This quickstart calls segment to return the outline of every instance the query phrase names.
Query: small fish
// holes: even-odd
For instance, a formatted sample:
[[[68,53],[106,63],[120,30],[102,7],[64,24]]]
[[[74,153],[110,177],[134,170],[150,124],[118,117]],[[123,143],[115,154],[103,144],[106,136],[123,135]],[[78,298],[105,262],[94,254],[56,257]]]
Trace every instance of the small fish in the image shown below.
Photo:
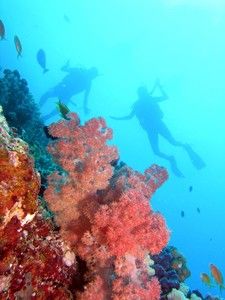
[[[59,100],[56,104],[58,109],[60,113],[62,118],[67,119],[68,119],[67,116],[67,115],[70,111],[68,107],[63,103]]]
[[[218,285],[220,289],[221,290],[225,288],[223,282],[223,277],[221,272],[214,264],[210,264],[210,267],[211,273],[215,281]]]
[[[22,45],[20,41],[20,40],[16,34],[14,37],[14,43],[18,54],[17,58],[18,57],[22,56]]]
[[[1,19],[0,22],[0,34],[1,40],[6,40],[5,37],[5,27],[3,22],[2,21]]]
[[[43,49],[39,49],[39,51],[38,51],[36,56],[37,60],[37,61],[43,70],[43,73],[45,73],[49,71],[46,67],[46,55],[44,50]]]
[[[200,213],[200,208],[197,208],[197,212]]]
[[[189,192],[192,192],[193,188],[193,186],[189,186]]]
[[[173,259],[173,260],[171,264],[171,267],[176,270],[181,269],[183,265],[182,261],[178,258],[177,258]]]
[[[202,273],[201,272],[200,277],[203,283],[210,287],[212,287],[211,280],[208,274],[204,273]]]
[[[70,19],[65,13],[64,15],[64,20],[68,23],[70,23]]]
[[[181,214],[182,219],[185,215],[185,213],[182,209]]]

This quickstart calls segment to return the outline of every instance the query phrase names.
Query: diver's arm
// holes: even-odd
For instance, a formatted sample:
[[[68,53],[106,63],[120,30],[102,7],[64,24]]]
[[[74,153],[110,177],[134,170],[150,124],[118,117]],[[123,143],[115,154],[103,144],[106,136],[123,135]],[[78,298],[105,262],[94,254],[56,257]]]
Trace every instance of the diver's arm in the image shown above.
[[[160,80],[156,79],[155,83],[150,93],[151,97],[152,95],[155,91],[159,83],[159,81]]]
[[[156,88],[160,88],[159,89],[162,95],[157,97],[153,97],[156,102],[159,102],[164,101],[168,99],[168,95],[167,94],[164,90],[161,84],[160,83],[159,79],[157,79],[153,88],[150,94],[152,97],[152,95],[156,89]]]
[[[110,116],[111,119],[118,120],[129,120],[133,118],[135,114],[134,109],[129,115],[122,117],[118,117]]]
[[[154,97],[154,100],[158,102],[164,101],[168,99],[168,95],[167,94],[164,90],[161,85],[158,85],[158,89],[159,88],[162,95],[158,97]]]
[[[88,100],[90,92],[91,86],[90,86],[85,90],[84,99],[83,106],[84,112],[85,114],[89,113],[90,109],[88,107]]]
[[[68,60],[65,65],[61,67],[61,71],[70,73],[71,69],[69,66],[70,66],[70,60]]]

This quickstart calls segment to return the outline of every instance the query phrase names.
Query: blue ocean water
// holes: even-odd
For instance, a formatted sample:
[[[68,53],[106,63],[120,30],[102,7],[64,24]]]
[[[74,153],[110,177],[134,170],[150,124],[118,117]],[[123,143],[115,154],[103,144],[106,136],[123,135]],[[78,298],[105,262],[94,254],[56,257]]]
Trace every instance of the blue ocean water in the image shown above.
[[[225,109],[225,87],[224,83],[225,61],[225,2],[221,0],[129,0],[107,0],[54,1],[0,0],[1,17],[6,29],[6,41],[0,42],[0,66],[4,69],[18,69],[22,76],[28,80],[30,89],[36,101],[50,88],[60,82],[65,75],[60,69],[69,60],[71,66],[97,67],[101,75],[93,81],[89,99],[90,114],[83,114],[83,94],[76,95],[68,105],[71,110],[76,110],[84,121],[92,117],[101,116],[106,118],[108,126],[113,128],[114,134],[113,144],[118,145],[121,160],[138,170],[143,172],[152,162],[167,167],[170,175],[169,179],[152,198],[152,206],[164,215],[171,232],[170,244],[176,246],[186,258],[192,274],[187,283],[193,289],[199,289],[204,293],[218,293],[218,288],[210,288],[204,286],[200,279],[200,272],[209,272],[209,263],[215,263],[225,275],[225,179],[224,175],[225,131],[224,113]],[[137,99],[137,88],[142,84],[151,90],[157,77],[170,98],[159,104],[164,114],[164,122],[177,140],[189,144],[204,160],[206,167],[200,170],[195,169],[184,149],[172,145],[160,136],[159,143],[161,151],[176,158],[178,167],[186,177],[180,179],[174,175],[167,161],[154,155],[146,134],[136,118],[125,121],[112,120],[109,116],[124,116],[130,114],[133,104]],[[36,59],[36,55],[39,49],[44,49],[48,71],[44,74]],[[14,35],[18,36],[22,44],[22,57],[18,58],[13,41]],[[56,99],[49,99],[42,109],[43,115],[55,108]],[[48,123],[60,117],[55,115]],[[156,96],[160,96],[160,91],[156,91]],[[180,215],[184,210],[184,218]]]

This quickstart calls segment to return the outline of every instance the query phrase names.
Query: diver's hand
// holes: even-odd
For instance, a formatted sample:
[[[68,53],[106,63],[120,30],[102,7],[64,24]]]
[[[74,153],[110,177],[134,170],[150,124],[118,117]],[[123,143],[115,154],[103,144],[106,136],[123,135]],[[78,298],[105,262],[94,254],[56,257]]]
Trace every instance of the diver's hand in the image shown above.
[[[154,93],[157,88],[161,89],[161,86],[159,78],[156,78],[155,82],[151,91],[149,94],[152,95]]]
[[[65,63],[66,64],[62,66],[61,69],[63,71],[67,71],[69,68],[70,64],[70,60],[66,60],[68,61]]]
[[[120,120],[122,118],[113,116],[110,115],[109,118],[115,120]]]
[[[156,79],[156,83],[155,83],[158,88],[162,91],[164,90],[163,85],[161,84],[159,79]]]
[[[160,79],[158,78],[156,78],[155,83],[155,85],[160,85]]]
[[[162,86],[160,82],[160,79],[158,77],[155,82],[155,85],[159,87],[160,88],[162,88]]]
[[[65,63],[65,68],[68,68],[70,65],[70,60],[67,60],[66,65]]]

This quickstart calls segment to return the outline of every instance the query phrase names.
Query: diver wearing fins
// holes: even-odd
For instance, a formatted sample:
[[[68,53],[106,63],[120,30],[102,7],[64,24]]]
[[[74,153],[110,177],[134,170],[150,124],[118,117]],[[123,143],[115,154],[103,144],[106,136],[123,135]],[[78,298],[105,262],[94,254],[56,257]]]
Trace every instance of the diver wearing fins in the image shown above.
[[[96,78],[99,74],[97,68],[93,67],[88,69],[77,67],[73,68],[69,67],[69,60],[63,68],[62,66],[61,70],[68,73],[57,85],[46,92],[41,98],[39,102],[40,108],[44,105],[49,98],[56,98],[61,100],[65,105],[69,103],[74,95],[84,92],[84,99],[83,106],[84,112],[86,115],[89,111],[88,104],[88,99],[90,92],[92,84],[92,80]],[[54,116],[58,114],[57,108],[52,111],[43,117],[43,122]]]
[[[162,152],[159,148],[159,142],[158,140],[160,135],[166,139],[171,145],[181,147],[186,151],[190,158],[192,163],[196,169],[200,169],[206,166],[205,164],[198,154],[194,152],[190,145],[177,141],[172,135],[170,131],[166,125],[163,120],[163,114],[158,103],[167,100],[168,96],[161,85],[159,81],[160,80],[156,80],[155,85],[150,93],[145,86],[140,86],[137,91],[138,95],[138,100],[134,104],[131,112],[129,115],[122,117],[111,117],[112,119],[117,120],[128,120],[136,116],[141,126],[146,132],[154,154],[158,156],[167,160],[170,164],[172,170],[174,174],[178,177],[184,177],[183,173],[178,169],[176,161],[174,156],[169,155]],[[153,96],[153,94],[157,88],[160,90],[161,94],[159,97]]]

